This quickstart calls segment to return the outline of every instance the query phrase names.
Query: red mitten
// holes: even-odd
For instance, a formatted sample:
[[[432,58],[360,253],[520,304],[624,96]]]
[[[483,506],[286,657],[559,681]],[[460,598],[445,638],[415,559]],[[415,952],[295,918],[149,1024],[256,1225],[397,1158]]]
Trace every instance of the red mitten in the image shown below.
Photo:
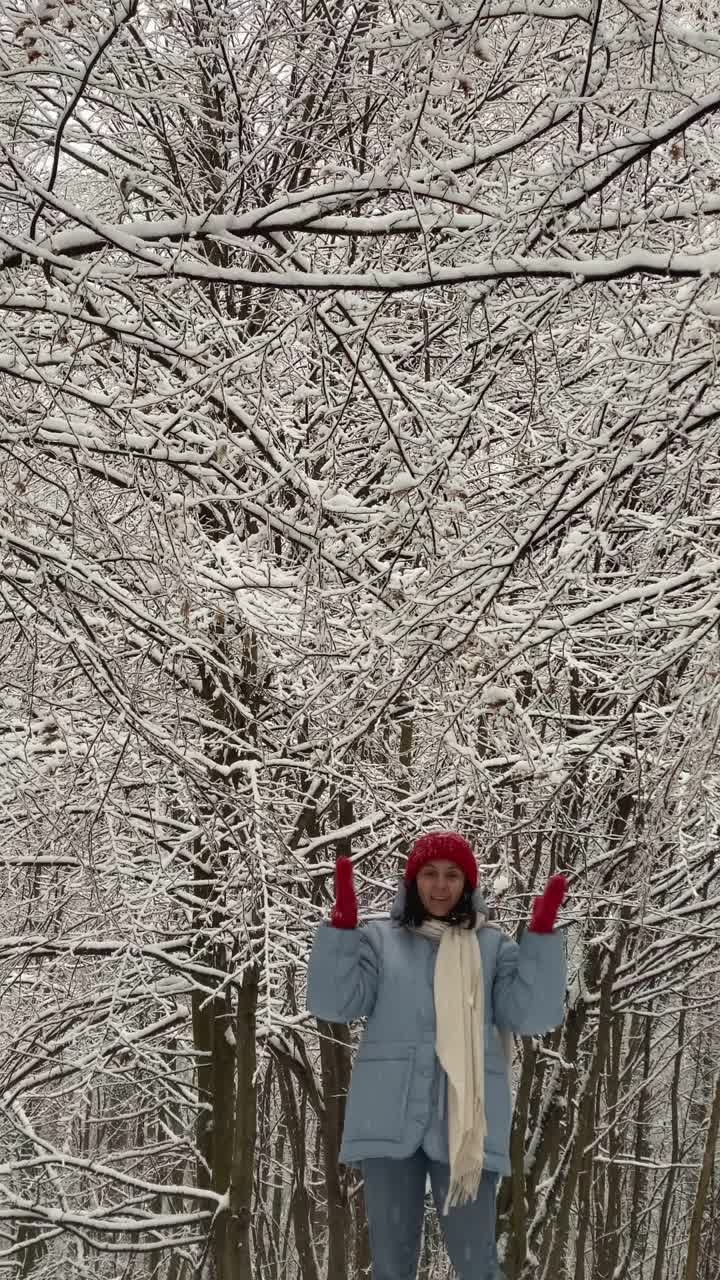
[[[330,922],[333,927],[343,929],[353,929],[357,927],[358,919],[357,901],[353,881],[353,865],[351,859],[344,857],[339,857],[336,862],[336,894],[335,905]]]
[[[567,894],[568,880],[561,874],[556,874],[550,878],[543,895],[534,899],[529,930],[536,933],[552,933],[558,911]]]

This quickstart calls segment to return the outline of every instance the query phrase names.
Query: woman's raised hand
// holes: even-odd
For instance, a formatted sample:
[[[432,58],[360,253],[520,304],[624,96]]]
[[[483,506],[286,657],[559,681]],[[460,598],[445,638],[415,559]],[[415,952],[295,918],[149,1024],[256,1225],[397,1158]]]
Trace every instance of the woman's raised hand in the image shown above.
[[[534,899],[529,930],[535,933],[552,933],[558,912],[567,894],[568,882],[564,875],[557,874],[551,877],[542,895]]]
[[[339,857],[336,862],[336,890],[335,903],[330,922],[333,927],[343,929],[353,929],[357,927],[358,919],[358,913],[357,900],[353,880],[353,865],[351,859],[347,857]]]

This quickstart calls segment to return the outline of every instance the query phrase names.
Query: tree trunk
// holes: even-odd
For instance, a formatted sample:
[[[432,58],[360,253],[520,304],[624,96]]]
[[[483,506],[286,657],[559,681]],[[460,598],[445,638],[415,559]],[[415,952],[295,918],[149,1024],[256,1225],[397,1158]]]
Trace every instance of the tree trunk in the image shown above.
[[[657,1241],[655,1263],[652,1280],[662,1280],[664,1259],[666,1255],[668,1229],[678,1167],[681,1156],[680,1125],[679,1120],[679,1100],[683,1055],[685,1044],[686,1010],[680,1012],[677,1035],[678,1043],[671,1087],[671,1105],[670,1109],[671,1129],[671,1141],[670,1164],[663,1197],[657,1234]]]
[[[197,1179],[199,1188],[209,1189],[212,1178],[213,1153],[212,1110],[213,1079],[212,1057],[213,1022],[211,1006],[204,992],[195,990],[192,993],[192,1014],[193,1042],[196,1055],[197,1087],[199,1108],[196,1126],[197,1161]]]
[[[273,1174],[273,1185],[271,1201],[271,1216],[270,1227],[274,1258],[275,1274],[278,1278],[281,1274],[282,1232],[283,1212],[285,1200],[284,1190],[283,1169],[287,1132],[284,1124],[279,1124],[274,1149],[275,1166]]]
[[[621,1093],[621,1062],[624,1028],[623,1015],[613,1014],[610,1028],[607,1070],[604,1075],[605,1107],[605,1122],[607,1129],[608,1163],[603,1167],[604,1183],[603,1193],[599,1200],[599,1210],[597,1217],[599,1228],[599,1236],[596,1260],[596,1280],[612,1280],[618,1264],[622,1218],[622,1186],[623,1170],[619,1157],[622,1145],[620,1125],[618,1115]]]
[[[307,1175],[306,1136],[303,1120],[294,1092],[291,1073],[283,1060],[279,1059],[277,1064],[280,1089],[292,1154],[294,1173],[294,1183],[291,1200],[291,1215],[302,1280],[319,1280],[310,1221],[309,1195],[306,1180]]]
[[[364,1277],[369,1276],[371,1265],[371,1261],[368,1226],[365,1205],[364,1192],[355,1188],[352,1199],[353,1211],[354,1239],[354,1273],[356,1280],[360,1280]]]
[[[523,1053],[521,1075],[515,1106],[510,1145],[511,1174],[510,1235],[506,1257],[506,1268],[509,1280],[519,1276],[527,1256],[527,1205],[525,1185],[525,1140],[530,1100],[537,1054],[530,1037],[523,1039]]]
[[[586,1168],[586,1152],[592,1141],[596,1111],[598,1083],[610,1050],[611,1012],[611,998],[614,975],[622,948],[623,934],[621,930],[613,953],[606,953],[601,964],[600,997],[596,1035],[591,1056],[579,1094],[574,1128],[572,1156],[565,1174],[564,1182],[552,1228],[552,1241],[544,1271],[545,1280],[559,1280],[567,1274],[567,1254],[572,1216],[572,1206],[581,1171]]]
[[[714,1098],[709,1121],[703,1159],[696,1192],[688,1242],[687,1260],[685,1272],[685,1280],[698,1280],[698,1273],[702,1227],[706,1201],[713,1171],[720,1124],[720,1072],[716,1077]]]
[[[238,998],[234,1032],[235,1045],[231,1047],[228,1036],[224,1037],[231,1051],[236,1075],[234,1116],[229,1145],[230,1155],[227,1189],[227,1211],[218,1220],[219,1237],[217,1252],[219,1280],[252,1280],[251,1241],[251,1218],[257,1118],[256,1107],[256,1015],[258,992],[258,974],[254,968],[246,972]]]
[[[350,1074],[350,1033],[347,1026],[318,1020],[322,1081],[322,1094],[325,1105],[323,1133],[324,1168],[327,1192],[328,1251],[327,1270],[328,1280],[346,1280],[349,1236],[348,1229],[347,1193],[338,1163],[346,1100]]]

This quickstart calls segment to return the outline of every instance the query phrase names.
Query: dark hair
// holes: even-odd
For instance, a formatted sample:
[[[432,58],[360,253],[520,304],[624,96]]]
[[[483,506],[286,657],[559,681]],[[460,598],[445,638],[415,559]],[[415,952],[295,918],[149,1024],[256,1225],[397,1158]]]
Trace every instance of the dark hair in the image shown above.
[[[466,878],[462,894],[454,908],[443,920],[449,924],[456,925],[469,929],[475,929],[477,925],[477,914],[472,903],[473,890]],[[420,926],[425,920],[434,918],[423,906],[418,891],[416,882],[414,879],[406,888],[406,901],[404,910],[399,922],[403,926]]]

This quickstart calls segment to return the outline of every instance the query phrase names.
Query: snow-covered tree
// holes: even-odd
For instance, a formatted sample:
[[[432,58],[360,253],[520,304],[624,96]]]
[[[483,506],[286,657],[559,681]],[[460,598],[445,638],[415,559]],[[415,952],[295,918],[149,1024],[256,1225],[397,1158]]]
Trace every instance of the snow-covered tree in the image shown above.
[[[318,1041],[302,1009],[302,970],[311,930],[329,906],[335,853],[354,856],[365,911],[382,910],[410,840],[429,827],[457,825],[476,845],[504,924],[522,928],[532,892],[550,870],[569,872],[573,982],[565,1031],[518,1047],[514,1180],[502,1193],[499,1219],[509,1277],[712,1280],[719,1254],[712,1158],[716,1005],[720,593],[717,357],[720,320],[718,10],[672,3],[365,3],[17,0],[1,14],[0,253],[2,757],[3,1263],[19,1276],[149,1274],[186,1280],[203,1266],[223,1280],[296,1271],[306,1280],[362,1270],[366,1249],[355,1187],[334,1167],[350,1036],[325,1026]]]

